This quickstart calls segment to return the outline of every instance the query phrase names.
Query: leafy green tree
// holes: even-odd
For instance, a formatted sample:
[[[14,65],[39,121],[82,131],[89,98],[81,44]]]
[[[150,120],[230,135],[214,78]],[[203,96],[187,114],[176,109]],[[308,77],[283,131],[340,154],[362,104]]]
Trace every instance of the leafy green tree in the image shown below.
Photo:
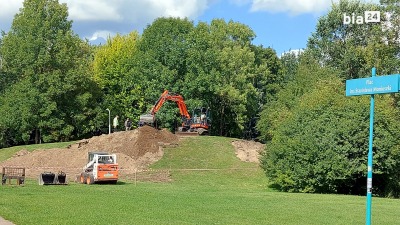
[[[265,48],[261,45],[262,46],[252,46],[252,49],[255,55],[255,63],[258,68],[257,70],[260,71],[255,75],[253,86],[257,88],[262,95],[262,97],[260,100],[260,106],[275,99],[276,95],[281,88],[284,83],[285,79],[283,71],[283,67],[282,63],[286,61],[280,60],[279,59],[275,51],[271,48]]]
[[[18,81],[19,78],[54,70],[52,65],[58,65],[57,69],[68,69],[72,62],[70,58],[61,59],[57,54],[68,49],[69,47],[66,42],[63,47],[59,45],[59,40],[68,41],[72,35],[71,27],[73,23],[67,19],[68,13],[66,4],[60,4],[54,0],[25,0],[19,13],[14,18],[10,31],[7,33],[2,33],[3,38],[1,48],[4,69],[11,76],[13,81]]]
[[[369,99],[365,97],[350,98],[343,95],[343,86],[339,78],[332,77],[318,81],[315,88],[300,97],[288,116],[283,120],[278,128],[273,131],[273,139],[267,147],[262,159],[264,169],[271,182],[279,189],[284,191],[330,193],[355,194],[365,194],[367,157],[369,124]],[[375,189],[374,193],[382,196],[388,193],[399,193],[399,186],[387,185],[398,175],[399,157],[399,134],[395,131],[400,127],[396,120],[400,112],[393,107],[393,99],[388,96],[378,96],[376,103],[375,137],[374,146],[374,173],[380,181],[374,185]]]
[[[382,23],[346,24],[343,23],[344,14],[351,16],[353,12],[356,15],[364,15],[364,12],[370,10],[381,10],[380,6],[374,4],[351,0],[342,0],[338,3],[334,3],[327,15],[321,17],[318,21],[316,30],[308,40],[308,48],[320,62],[323,66],[329,66],[338,70],[342,79],[349,79],[363,77],[370,73],[371,65],[378,66],[376,60],[379,58],[375,49],[377,45],[381,46],[385,41],[383,37],[385,33],[381,25],[385,19],[382,15]],[[395,57],[387,52],[381,52],[380,54],[384,53],[386,57]],[[367,57],[372,49],[374,57]]]
[[[29,79],[27,79],[13,85],[1,96],[0,101],[1,104],[0,111],[4,116],[0,118],[0,122],[1,146],[13,145],[18,144],[23,142],[27,143],[30,138],[31,131],[37,128],[33,124],[37,124],[41,121],[38,117],[39,111],[47,110],[40,106],[38,98],[40,98],[40,94],[38,90]]]
[[[142,39],[139,44],[139,48],[142,52],[145,55],[165,71],[158,74],[152,73],[147,74],[148,79],[154,83],[154,87],[155,94],[159,96],[158,90],[168,89],[169,91],[179,93],[182,89],[184,78],[187,72],[186,65],[187,52],[190,45],[188,42],[188,34],[193,30],[194,26],[192,22],[187,19],[173,18],[159,18],[157,19],[143,31]],[[158,80],[156,84],[154,80]]]
[[[254,32],[246,25],[231,21],[227,22],[219,19],[214,20],[209,24],[201,22],[194,26],[192,22],[186,19],[172,18],[158,18],[144,30],[143,34],[138,43],[138,53],[135,61],[137,62],[133,70],[143,79],[139,81],[142,87],[148,110],[165,89],[183,96],[190,112],[193,108],[202,106],[211,108],[213,121],[211,133],[229,136],[241,136],[246,122],[251,118],[258,114],[261,104],[275,94],[280,85],[274,84],[281,81],[281,66],[275,52],[271,49],[266,49],[261,46],[253,46],[251,42],[255,36]],[[171,127],[180,118],[176,104],[167,102],[156,115],[164,126]]]
[[[369,122],[368,97],[353,98],[345,97],[343,80],[353,78],[369,76],[371,67],[377,66],[380,74],[390,73],[397,70],[396,59],[398,52],[393,31],[382,29],[386,19],[381,17],[382,24],[343,24],[343,13],[361,15],[367,10],[383,10],[377,5],[345,0],[334,5],[328,14],[320,18],[316,31],[309,40],[307,50],[298,58],[282,59],[285,84],[276,96],[276,100],[266,104],[262,112],[258,126],[263,138],[268,143],[262,158],[262,165],[273,186],[282,191],[358,194],[365,194],[366,174]],[[396,119],[399,113],[395,103],[398,96],[376,96],[376,108],[374,148],[374,191],[377,195],[398,197],[400,192],[399,177],[399,144],[397,131],[399,124]],[[393,9],[393,2],[384,7]]]
[[[281,58],[283,82],[283,83],[287,83],[292,80],[293,80],[297,71],[299,64],[299,59],[301,55],[301,53],[299,54],[295,54],[294,52],[291,52],[284,54]]]
[[[104,100],[101,106],[104,109],[109,108],[114,115],[118,115],[122,118],[128,117],[133,119],[133,124],[136,124],[138,116],[142,111],[144,107],[143,97],[143,86],[142,77],[137,73],[138,62],[137,55],[138,53],[137,44],[139,40],[139,35],[136,31],[126,35],[117,35],[113,38],[109,38],[107,42],[104,46],[100,46],[95,52],[93,64],[94,77],[96,82],[101,88],[104,95]],[[104,115],[100,116],[100,120],[104,120]]]
[[[90,46],[71,31],[72,22],[67,19],[68,15],[67,6],[63,4],[59,4],[57,0],[26,0],[19,13],[15,16],[9,33],[4,33],[0,48],[4,72],[9,76],[6,92],[2,97],[4,102],[8,100],[13,92],[24,105],[21,109],[18,104],[3,106],[4,110],[13,112],[13,117],[19,118],[20,124],[10,125],[10,121],[3,121],[2,126],[5,130],[9,129],[19,131],[13,135],[22,137],[23,142],[27,142],[30,135],[34,134],[36,144],[42,139],[46,141],[53,141],[66,140],[87,134],[93,129],[89,122],[94,116],[93,108],[98,101],[100,95],[96,85],[91,81],[89,66],[91,51]],[[17,126],[12,129],[8,126]],[[15,138],[18,142],[21,138]]]
[[[248,119],[256,114],[259,104],[260,93],[253,84],[256,84],[256,77],[265,77],[268,72],[267,66],[257,67],[255,63],[255,54],[252,49],[251,42],[256,34],[246,25],[231,21],[227,22],[217,19],[212,21],[210,25],[203,23],[199,23],[190,36],[191,47],[188,53],[188,73],[186,77],[186,84],[192,84],[185,87],[185,92],[196,97],[206,103],[211,108],[213,115],[213,133],[221,135],[234,136],[240,136],[243,131],[244,124]]]
[[[263,108],[260,114],[260,119],[257,125],[257,127],[261,134],[260,139],[266,141],[270,141],[273,137],[272,135],[273,131],[281,126],[281,122],[291,114],[292,109],[297,103],[300,97],[316,88],[316,84],[321,78],[330,76],[336,73],[336,71],[328,68],[322,68],[310,53],[303,53],[298,59],[298,66],[296,61],[295,66],[296,73],[292,75],[292,77],[277,94],[275,100],[267,103]],[[284,68],[285,72],[288,69]]]
[[[137,64],[134,69],[136,74],[142,79],[140,80],[143,100],[146,103],[141,110],[143,113],[148,112],[164,90],[169,90],[170,93],[176,93],[181,95],[190,102],[190,96],[186,95],[182,91],[184,83],[183,81],[186,74],[186,66],[187,50],[189,46],[187,39],[187,35],[193,28],[193,23],[187,19],[174,18],[171,17],[167,18],[158,18],[143,31],[143,35],[138,43],[138,53],[136,58]],[[174,129],[174,125],[180,118],[176,104],[171,102],[167,102],[156,115],[157,119],[159,125],[165,128]],[[191,109],[190,103],[186,102]]]

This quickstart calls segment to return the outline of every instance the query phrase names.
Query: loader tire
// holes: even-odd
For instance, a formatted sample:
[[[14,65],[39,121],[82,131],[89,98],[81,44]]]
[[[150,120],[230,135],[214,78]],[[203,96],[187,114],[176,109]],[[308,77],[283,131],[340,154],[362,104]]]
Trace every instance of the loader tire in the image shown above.
[[[86,173],[81,173],[80,178],[80,183],[85,184],[86,184],[86,183],[87,177],[86,179],[87,175]]]
[[[87,174],[86,181],[86,183],[90,185],[94,183],[94,178],[92,174]]]

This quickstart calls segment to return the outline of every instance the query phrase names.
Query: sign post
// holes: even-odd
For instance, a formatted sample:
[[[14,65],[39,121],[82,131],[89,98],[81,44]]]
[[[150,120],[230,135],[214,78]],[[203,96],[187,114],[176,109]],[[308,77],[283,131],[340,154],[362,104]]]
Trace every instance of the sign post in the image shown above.
[[[371,216],[372,196],[372,169],[373,163],[372,165],[373,157],[373,150],[372,152],[373,146],[373,136],[374,116],[374,94],[371,94],[370,101],[370,119],[369,140],[368,160],[367,179],[367,196],[366,217],[366,224],[369,225],[371,224]],[[376,68],[372,68],[372,77],[376,77]]]
[[[370,225],[371,223],[372,213],[371,209],[372,203],[372,178],[373,156],[373,137],[374,115],[374,94],[379,94],[392,93],[399,92],[399,82],[400,74],[389,75],[376,77],[376,68],[372,68],[372,76],[369,78],[364,78],[349,80],[346,81],[346,96],[370,95],[370,118],[369,141],[368,160],[367,183],[367,195],[366,218],[366,225]]]

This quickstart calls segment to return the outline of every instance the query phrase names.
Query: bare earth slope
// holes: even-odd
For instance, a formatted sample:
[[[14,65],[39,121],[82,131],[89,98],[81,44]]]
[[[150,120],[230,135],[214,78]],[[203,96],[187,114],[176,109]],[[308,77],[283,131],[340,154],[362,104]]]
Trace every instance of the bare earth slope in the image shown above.
[[[237,140],[232,142],[232,144],[235,148],[236,154],[238,158],[242,161],[249,162],[254,162],[259,163],[259,159],[260,153],[265,147],[265,145],[261,143],[253,141],[241,140]]]
[[[120,173],[121,177],[132,174],[137,170],[145,169],[152,163],[160,159],[163,155],[162,146],[178,144],[178,138],[173,134],[165,130],[159,130],[146,126],[135,130],[118,132],[107,135],[97,136],[89,139],[85,139],[71,145],[67,148],[59,149],[37,150],[30,152],[23,150],[16,153],[12,158],[0,163],[0,167],[10,166],[26,168],[26,176],[30,178],[37,178],[41,172],[53,172],[64,171],[71,180],[81,172],[82,168],[86,165],[88,152],[95,151],[114,153],[117,155],[117,160],[120,167]]]
[[[79,141],[65,148],[38,150],[31,152],[24,150],[19,151],[11,158],[0,163],[0,167],[26,167],[26,177],[37,179],[42,172],[51,172],[55,173],[62,171],[66,173],[69,180],[73,180],[80,173],[87,162],[88,152],[98,151],[117,154],[117,161],[120,166],[120,178],[160,181],[164,182],[169,180],[169,173],[146,171],[148,172],[136,173],[147,169],[153,163],[162,158],[164,146],[177,145],[179,140],[177,136],[166,130],[159,130],[145,126],[131,131],[123,131],[105,135],[97,136]],[[264,148],[263,144],[254,141],[236,140],[231,143],[235,148],[237,157],[241,160],[248,162],[258,162],[259,152]]]

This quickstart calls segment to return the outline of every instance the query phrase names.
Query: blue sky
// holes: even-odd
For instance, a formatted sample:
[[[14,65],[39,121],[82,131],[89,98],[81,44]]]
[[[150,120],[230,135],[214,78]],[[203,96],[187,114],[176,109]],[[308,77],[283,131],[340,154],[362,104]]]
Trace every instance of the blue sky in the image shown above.
[[[197,19],[203,21],[210,21],[214,18],[223,18],[227,20],[233,19],[233,21],[242,23],[248,25],[255,32],[257,36],[253,42],[255,44],[274,48],[278,54],[293,49],[305,48],[308,38],[315,29],[319,16],[323,15],[323,13],[303,13],[294,15],[288,12],[251,11],[251,6],[248,4],[244,5],[226,4],[226,1],[219,1]]]
[[[222,18],[227,21],[231,20],[245,24],[252,28],[258,37],[252,43],[274,48],[279,55],[284,52],[290,50],[305,48],[308,38],[315,29],[319,17],[323,15],[330,9],[332,3],[339,0],[59,0],[60,3],[66,3],[69,8],[69,18],[73,20],[73,29],[80,37],[95,41],[102,40],[117,33],[126,34],[134,30],[141,31],[156,18],[161,16],[186,17],[195,22],[202,21],[210,22],[214,18]],[[0,30],[8,31],[11,25],[13,17],[22,5],[23,0],[0,0]],[[370,2],[378,3],[378,0],[364,0]]]

